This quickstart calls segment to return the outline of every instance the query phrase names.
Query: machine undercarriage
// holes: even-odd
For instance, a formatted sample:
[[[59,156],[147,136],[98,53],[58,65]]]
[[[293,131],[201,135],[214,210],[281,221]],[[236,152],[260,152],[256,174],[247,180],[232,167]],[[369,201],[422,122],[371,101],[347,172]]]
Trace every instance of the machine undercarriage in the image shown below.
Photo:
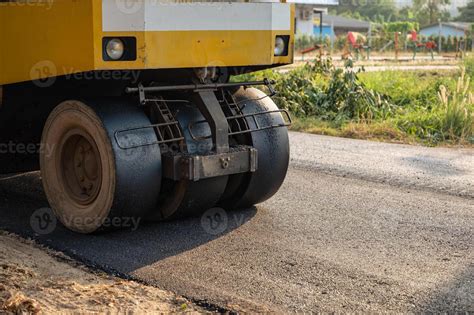
[[[276,94],[270,81],[229,83],[216,80],[194,83],[167,85],[146,81],[147,85],[123,82],[110,89],[98,83],[82,82],[86,85],[94,85],[95,89],[84,87],[84,92],[71,93],[72,86],[80,90],[81,82],[68,82],[60,79],[53,89],[63,86],[62,94],[32,87],[29,96],[16,91],[24,91],[26,87],[4,86],[1,119],[7,118],[9,109],[22,103],[25,113],[23,120],[4,121],[3,143],[37,143],[35,152],[13,152],[2,156],[2,172],[30,171],[41,168],[46,195],[61,222],[69,228],[82,233],[89,233],[100,229],[103,220],[115,217],[142,217],[154,221],[198,215],[215,206],[231,209],[248,207],[268,199],[279,189],[286,175],[289,153],[287,127],[292,121],[287,111],[278,109],[270,98]],[[105,209],[111,207],[111,212],[100,215],[95,209]],[[253,87],[265,86],[268,95]],[[27,119],[33,111],[37,112],[35,120]],[[42,138],[36,136],[42,132]]]
[[[127,0],[73,0],[53,1],[49,7],[45,0],[33,0],[34,5],[23,6],[19,0],[0,3],[0,38],[4,48],[0,52],[0,173],[24,172],[39,169],[45,193],[51,207],[64,226],[77,232],[90,233],[104,229],[104,222],[122,218],[145,218],[149,220],[164,220],[199,214],[215,206],[231,209],[249,207],[266,200],[276,193],[285,178],[289,159],[287,127],[291,122],[288,112],[279,109],[271,99],[275,92],[270,81],[233,83],[232,76],[293,63],[295,5],[284,1],[246,2],[157,1],[137,0],[131,5]],[[257,89],[263,86],[267,94]]]

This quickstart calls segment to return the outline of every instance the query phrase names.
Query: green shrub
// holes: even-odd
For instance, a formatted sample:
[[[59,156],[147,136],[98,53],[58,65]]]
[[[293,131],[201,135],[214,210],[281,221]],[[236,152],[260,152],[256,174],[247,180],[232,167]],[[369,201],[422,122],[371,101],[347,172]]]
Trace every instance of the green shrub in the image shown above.
[[[325,64],[319,60],[312,66],[317,70],[322,69],[325,78],[329,80],[328,84],[323,90],[315,105],[326,113],[325,119],[335,120],[337,122],[342,122],[350,120],[361,121],[369,121],[386,118],[392,110],[392,105],[387,97],[369,88],[359,79],[358,75],[360,71],[354,71],[352,62],[348,60],[344,69],[336,69],[329,61]]]
[[[260,80],[265,77],[271,78],[276,80],[275,88],[279,93],[274,99],[280,107],[287,109],[299,116],[316,116],[322,120],[334,121],[341,124],[348,120],[363,121],[370,121],[376,119],[382,119],[388,116],[393,107],[388,97],[368,88],[359,79],[359,71],[353,70],[351,61],[348,61],[343,69],[336,68],[330,59],[324,60],[318,60],[282,74],[271,73],[267,71],[239,77],[239,80]]]
[[[418,30],[419,28],[419,23],[415,22],[410,22],[401,21],[397,22],[387,22],[383,24],[383,30],[388,33],[400,32],[404,33],[409,32],[413,30]]]

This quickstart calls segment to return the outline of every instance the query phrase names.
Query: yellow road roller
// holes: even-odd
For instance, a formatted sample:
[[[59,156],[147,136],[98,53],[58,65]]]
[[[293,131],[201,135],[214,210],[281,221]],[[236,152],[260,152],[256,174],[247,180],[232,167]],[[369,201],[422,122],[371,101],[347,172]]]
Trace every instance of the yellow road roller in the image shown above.
[[[104,222],[119,222],[124,219],[137,218],[156,221],[199,215],[211,208],[235,209],[249,207],[268,199],[278,191],[286,175],[289,161],[289,144],[287,127],[291,122],[288,112],[277,107],[271,98],[276,93],[270,80],[237,83],[233,76],[292,63],[294,40],[294,5],[283,1],[239,2],[140,0],[0,0],[0,174],[40,170],[45,193],[52,209],[64,226],[76,232],[91,233],[105,229]]]

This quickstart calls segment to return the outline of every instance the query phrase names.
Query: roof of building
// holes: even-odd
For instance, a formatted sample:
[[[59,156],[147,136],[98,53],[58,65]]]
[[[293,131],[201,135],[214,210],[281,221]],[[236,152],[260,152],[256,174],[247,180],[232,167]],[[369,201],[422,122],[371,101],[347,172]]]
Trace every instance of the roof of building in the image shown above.
[[[359,28],[368,29],[370,26],[370,22],[349,18],[346,17],[333,15],[323,14],[323,25],[334,25],[334,28]]]
[[[471,27],[472,23],[464,22],[441,22],[443,28],[444,27],[449,27],[464,31],[468,31]],[[439,23],[435,23],[435,24],[428,25],[420,28],[420,31],[424,29],[432,28],[434,26],[438,27],[439,25]]]

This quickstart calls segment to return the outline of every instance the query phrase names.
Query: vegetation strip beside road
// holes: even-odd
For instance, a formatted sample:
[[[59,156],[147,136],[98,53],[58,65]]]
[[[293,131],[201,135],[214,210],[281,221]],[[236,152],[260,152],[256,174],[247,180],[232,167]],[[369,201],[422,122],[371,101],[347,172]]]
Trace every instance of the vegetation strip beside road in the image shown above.
[[[437,70],[425,71],[394,71],[366,72],[362,69],[355,70],[353,62],[348,60],[343,69],[334,66],[331,60],[316,60],[298,68],[283,73],[273,70],[268,70],[241,76],[235,80],[259,80],[265,77],[276,80],[276,90],[280,93],[274,98],[278,105],[290,111],[295,119],[292,130],[326,135],[406,143],[417,143],[430,146],[443,145],[459,145],[472,146],[474,142],[474,85],[470,79],[474,74],[474,57],[465,60],[458,71],[446,72],[441,75]]]

